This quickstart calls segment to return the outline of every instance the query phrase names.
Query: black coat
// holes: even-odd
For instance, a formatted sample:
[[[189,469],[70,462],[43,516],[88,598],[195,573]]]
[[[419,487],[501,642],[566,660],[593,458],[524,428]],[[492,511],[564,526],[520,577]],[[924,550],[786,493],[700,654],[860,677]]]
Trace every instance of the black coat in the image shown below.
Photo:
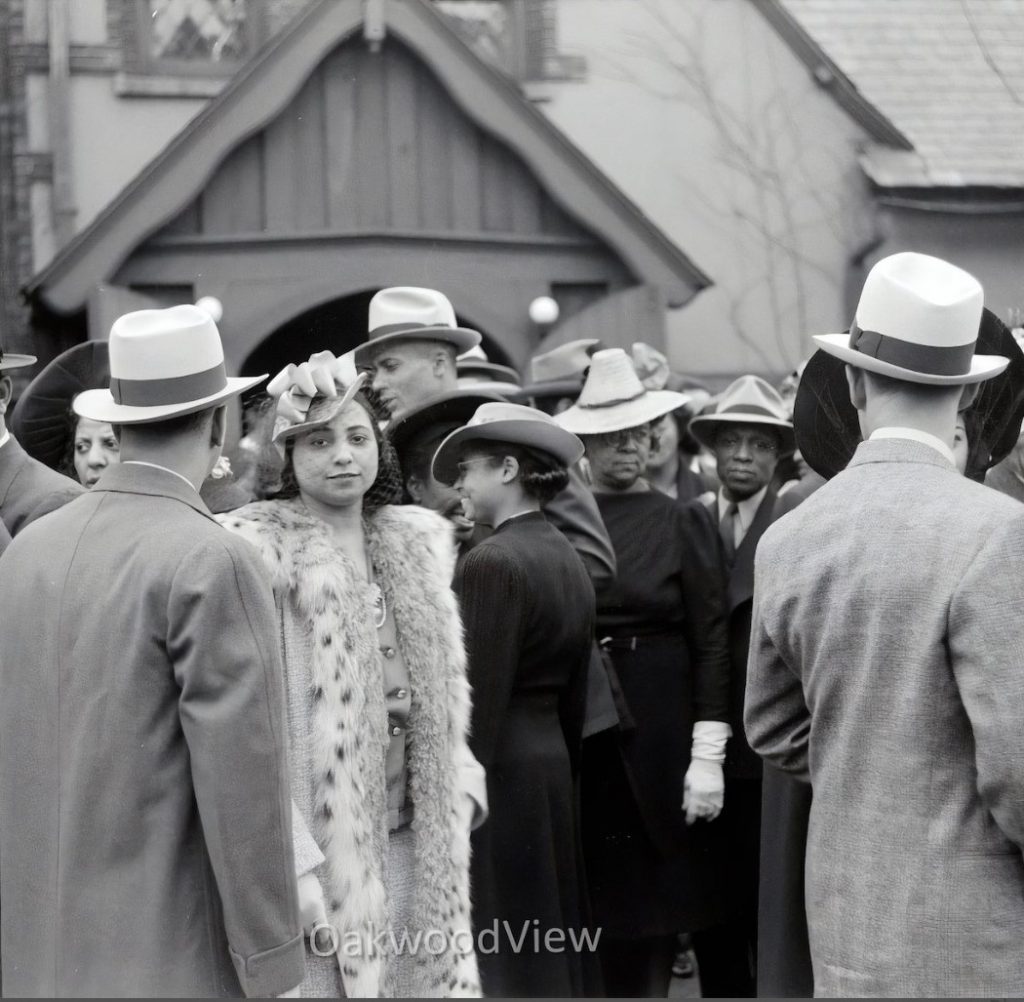
[[[588,666],[594,627],[594,592],[583,563],[568,541],[537,512],[509,519],[461,560],[454,585],[462,606],[474,707],[469,745],[487,772],[489,820],[474,833],[472,864],[474,924],[478,933],[498,925],[500,951],[478,953],[483,989],[489,997],[582,996],[589,989],[587,957],[568,948],[564,953],[532,950],[533,921],[538,919],[541,936],[549,929],[579,930],[584,923],[585,901],[579,845],[574,774],[580,748]],[[516,937],[526,925],[531,936],[526,949],[516,954],[501,929],[506,921]]]

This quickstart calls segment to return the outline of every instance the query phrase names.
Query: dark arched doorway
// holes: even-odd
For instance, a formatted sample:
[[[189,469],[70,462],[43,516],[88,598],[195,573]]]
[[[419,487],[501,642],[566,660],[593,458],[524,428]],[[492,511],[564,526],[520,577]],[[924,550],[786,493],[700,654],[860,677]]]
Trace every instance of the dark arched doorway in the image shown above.
[[[369,302],[378,289],[368,289],[325,303],[306,311],[279,327],[256,347],[245,360],[241,368],[241,375],[275,374],[290,363],[303,362],[314,352],[329,349],[339,356],[365,342]],[[506,354],[491,337],[469,318],[457,314],[458,323],[481,332],[483,339],[482,345],[491,361],[507,365],[511,364]]]

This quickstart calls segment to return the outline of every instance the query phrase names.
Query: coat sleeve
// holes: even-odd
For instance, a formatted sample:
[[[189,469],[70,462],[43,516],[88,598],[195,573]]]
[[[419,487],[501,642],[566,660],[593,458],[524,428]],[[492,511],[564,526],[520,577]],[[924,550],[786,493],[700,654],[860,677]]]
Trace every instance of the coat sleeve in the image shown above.
[[[694,703],[695,721],[710,720],[728,722],[730,717],[729,696],[730,673],[724,571],[719,555],[717,530],[708,509],[699,500],[682,507],[680,517],[684,559],[681,576],[689,646],[693,657]]]
[[[173,579],[168,601],[168,651],[180,689],[179,712],[190,755],[195,794],[211,864],[222,904],[229,949],[244,993],[251,996],[280,994],[301,982],[304,971],[304,951],[298,915],[290,797],[287,768],[283,686],[273,601],[259,558],[249,545],[226,534],[223,540],[205,539],[184,556]]]
[[[612,583],[616,574],[616,562],[615,553],[595,500],[577,471],[572,467],[568,486],[544,506],[544,514],[549,523],[564,535],[582,559],[596,591],[600,592]]]
[[[5,525],[0,521],[0,556],[11,542],[11,537]]]
[[[764,622],[763,581],[758,571],[762,553],[759,549],[755,562],[755,582],[743,722],[747,740],[753,750],[772,765],[805,781],[809,781],[808,747],[811,722],[800,679],[781,655]]]
[[[1024,566],[1024,514],[1003,523],[985,543],[960,581],[949,610],[949,650],[954,676],[974,735],[978,793],[1007,838],[1024,849],[1024,729],[1020,724],[1024,717],[1024,591],[1021,586],[1021,570]]]
[[[491,767],[499,733],[510,699],[519,665],[526,596],[526,583],[521,568],[508,555],[491,546],[482,546],[471,551],[460,564],[455,577],[454,588],[460,602],[465,633],[469,680],[473,695],[473,705],[470,749],[485,770]]]

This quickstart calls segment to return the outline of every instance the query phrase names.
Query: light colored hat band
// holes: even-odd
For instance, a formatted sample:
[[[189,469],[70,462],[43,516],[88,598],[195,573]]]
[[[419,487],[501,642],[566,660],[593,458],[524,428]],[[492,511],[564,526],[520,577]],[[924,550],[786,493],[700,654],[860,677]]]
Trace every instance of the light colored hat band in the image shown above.
[[[181,376],[155,379],[127,379],[110,376],[110,392],[115,403],[119,405],[144,407],[171,405],[205,399],[216,394],[228,386],[225,363],[222,361],[210,369]]]
[[[609,400],[604,400],[594,403],[587,403],[577,402],[577,407],[582,410],[602,410],[637,400],[645,396],[647,392],[646,388],[642,387],[639,392],[627,397],[622,397]]]
[[[971,370],[971,363],[975,352],[976,340],[964,345],[941,347],[917,344],[877,332],[862,329],[855,320],[850,329],[849,347],[863,354],[905,369],[930,375],[955,376],[966,374]]]

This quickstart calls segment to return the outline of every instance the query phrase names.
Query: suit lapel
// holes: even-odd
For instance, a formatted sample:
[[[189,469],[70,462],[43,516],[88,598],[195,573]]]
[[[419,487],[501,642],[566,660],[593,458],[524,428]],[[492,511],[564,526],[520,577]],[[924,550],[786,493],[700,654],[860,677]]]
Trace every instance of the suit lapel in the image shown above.
[[[8,492],[17,474],[24,464],[27,455],[12,434],[4,446],[0,447],[0,506],[4,503]]]
[[[736,551],[735,559],[729,575],[729,581],[727,591],[727,604],[729,613],[746,601],[751,600],[753,596],[754,580],[754,558],[757,545],[762,535],[772,522],[777,496],[774,490],[769,487],[746,534]]]

